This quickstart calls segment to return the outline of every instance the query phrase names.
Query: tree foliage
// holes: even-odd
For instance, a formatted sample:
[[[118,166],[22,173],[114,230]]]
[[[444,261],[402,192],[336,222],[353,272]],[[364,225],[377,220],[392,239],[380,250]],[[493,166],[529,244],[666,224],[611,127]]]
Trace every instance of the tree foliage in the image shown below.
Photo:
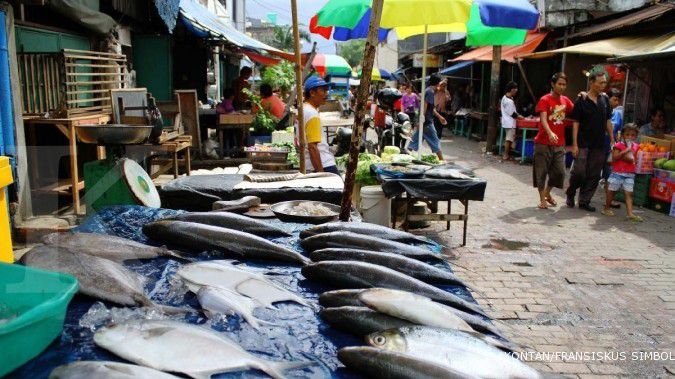
[[[292,28],[293,27],[285,25],[287,26],[274,26],[273,39],[269,42],[272,46],[285,51],[295,51],[295,46]],[[308,32],[300,29],[300,40],[302,41],[311,42],[310,36]]]
[[[279,64],[265,67],[262,76],[262,82],[270,85],[274,89],[280,89],[283,94],[288,93],[295,84],[295,79],[294,64],[283,59]]]
[[[353,67],[360,66],[363,59],[365,46],[365,40],[352,40],[347,42],[339,44],[337,54],[343,57]]]

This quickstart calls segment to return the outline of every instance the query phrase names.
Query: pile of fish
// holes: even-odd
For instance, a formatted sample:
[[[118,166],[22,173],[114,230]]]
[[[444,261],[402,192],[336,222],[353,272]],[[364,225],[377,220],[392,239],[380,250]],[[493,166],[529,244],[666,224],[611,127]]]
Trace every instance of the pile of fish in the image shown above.
[[[348,223],[334,222],[307,229],[301,233],[301,246],[309,252],[312,263],[301,268],[305,278],[337,289],[321,294],[319,302],[324,308],[319,312],[322,319],[334,327],[365,338],[369,347],[347,347],[339,350],[338,359],[351,370],[377,378],[540,378],[540,374],[508,353],[521,348],[507,342],[495,327],[484,318],[485,314],[478,306],[436,286],[439,285],[467,285],[451,273],[427,262],[441,261],[440,255],[432,252],[426,247],[413,245],[434,245],[429,241],[408,233],[365,223]]]
[[[539,378],[540,374],[507,353],[521,347],[508,343],[476,304],[439,287],[449,285],[469,287],[460,278],[435,264],[443,261],[442,256],[429,250],[437,245],[428,239],[377,225],[358,222],[333,222],[310,227],[300,233],[302,253],[272,240],[293,236],[288,231],[262,221],[226,211],[239,204],[215,204],[215,212],[184,213],[143,225],[142,232],[160,248],[121,238],[91,233],[51,234],[23,257],[23,264],[70,274],[79,280],[81,294],[122,306],[146,306],[168,313],[184,313],[197,311],[155,303],[145,292],[147,278],[124,265],[127,261],[161,258],[179,260],[182,264],[172,276],[197,298],[201,312],[208,317],[237,315],[259,333],[279,325],[266,317],[256,317],[257,309],[277,310],[276,303],[288,302],[317,311],[322,319],[333,327],[362,337],[368,346],[345,347],[338,352],[338,359],[350,369],[370,377],[409,378]],[[92,338],[96,345],[133,364],[104,361],[83,361],[61,366],[53,371],[50,378],[174,378],[173,373],[196,378],[207,378],[220,373],[257,369],[274,378],[283,378],[285,371],[307,367],[316,363],[306,361],[278,362],[261,359],[213,329],[177,321],[140,319],[115,323],[98,329]],[[262,261],[285,265],[300,265],[303,278],[334,288],[318,297],[321,308],[276,281],[274,277],[246,265],[246,261]],[[217,260],[205,260],[204,250],[209,252]],[[181,249],[180,253],[165,247]]]

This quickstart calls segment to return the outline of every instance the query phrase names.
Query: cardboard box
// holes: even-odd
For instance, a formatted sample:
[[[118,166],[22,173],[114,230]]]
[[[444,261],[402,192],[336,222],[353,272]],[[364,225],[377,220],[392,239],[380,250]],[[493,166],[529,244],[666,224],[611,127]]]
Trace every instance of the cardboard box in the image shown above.
[[[652,178],[650,181],[649,197],[653,199],[669,203],[671,202],[673,197],[673,193],[675,193],[675,183],[664,180],[657,178]]]
[[[675,153],[675,137],[667,136],[662,136],[662,138],[653,137],[647,136],[642,136],[639,140],[640,143],[650,143],[660,147],[664,147],[670,151],[670,152]]]

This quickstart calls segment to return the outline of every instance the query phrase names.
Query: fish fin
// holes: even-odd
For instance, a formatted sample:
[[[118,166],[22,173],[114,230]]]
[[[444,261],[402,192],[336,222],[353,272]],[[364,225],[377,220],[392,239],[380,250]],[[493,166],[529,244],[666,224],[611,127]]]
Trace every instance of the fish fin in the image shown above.
[[[169,249],[166,245],[163,245],[159,247],[162,256],[172,257],[183,261],[190,262],[194,262],[198,261],[196,259],[191,257],[187,257],[177,251]]]
[[[464,332],[488,344],[498,348],[507,352],[522,351],[523,346],[513,343],[505,341],[502,341],[496,338],[489,336],[483,334],[478,332],[468,332]]]
[[[259,360],[259,364],[257,368],[263,371],[273,378],[276,379],[284,379],[287,377],[283,374],[286,371],[308,367],[319,364],[317,362],[309,361],[282,362]]]

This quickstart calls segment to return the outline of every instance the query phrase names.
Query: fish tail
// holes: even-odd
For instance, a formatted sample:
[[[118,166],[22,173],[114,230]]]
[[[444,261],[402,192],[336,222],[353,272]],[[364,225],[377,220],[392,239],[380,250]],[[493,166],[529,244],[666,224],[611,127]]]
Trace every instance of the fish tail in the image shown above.
[[[176,258],[180,260],[186,261],[189,262],[194,262],[197,260],[196,259],[189,257],[187,257],[177,251],[168,249],[167,246],[164,245],[159,248],[160,250],[160,255]]]
[[[283,374],[286,371],[308,367],[318,364],[312,361],[308,361],[282,362],[266,361],[262,361],[259,368],[273,378],[278,379],[284,379],[287,377]]]
[[[137,302],[144,306],[156,309],[161,311],[166,314],[186,314],[192,310],[179,308],[177,307],[164,305],[156,303],[144,296],[137,296],[135,298]]]

